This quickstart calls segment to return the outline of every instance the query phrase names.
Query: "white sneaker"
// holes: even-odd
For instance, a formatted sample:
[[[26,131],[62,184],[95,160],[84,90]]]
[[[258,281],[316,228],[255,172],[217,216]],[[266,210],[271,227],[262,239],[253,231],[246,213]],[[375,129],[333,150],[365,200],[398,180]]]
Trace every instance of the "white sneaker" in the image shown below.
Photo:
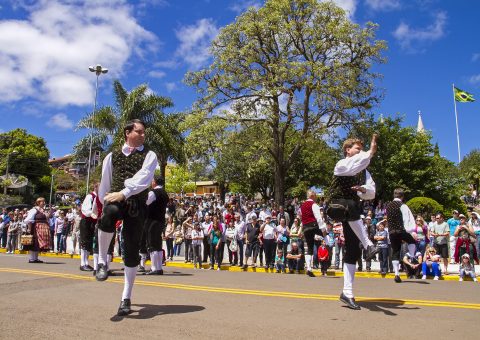
[[[217,271],[220,271],[221,270],[219,266],[217,269]]]
[[[472,281],[477,282],[478,281],[476,277],[472,279],[474,280]]]
[[[433,280],[439,280],[439,277],[437,276],[435,276]]]
[[[421,279],[424,280],[426,280],[427,277],[425,276],[427,275],[423,275]]]
[[[463,279],[461,276],[459,279],[460,282],[464,280]]]

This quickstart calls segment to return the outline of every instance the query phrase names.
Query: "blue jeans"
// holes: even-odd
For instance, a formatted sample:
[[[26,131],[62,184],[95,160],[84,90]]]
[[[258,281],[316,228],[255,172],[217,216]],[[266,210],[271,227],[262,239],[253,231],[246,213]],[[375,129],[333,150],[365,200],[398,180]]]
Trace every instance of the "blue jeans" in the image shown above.
[[[244,242],[242,238],[242,240],[238,240],[237,238],[237,243],[238,249],[237,251],[239,259],[239,265],[242,266],[243,266],[244,254]]]
[[[383,248],[378,248],[379,250],[379,256],[380,268],[381,272],[386,273],[388,272],[388,262],[389,248],[387,247]]]
[[[440,277],[441,275],[440,267],[439,263],[435,262],[434,261],[431,265],[431,269],[429,266],[428,267],[426,262],[423,262],[422,265],[422,274],[428,276],[436,276]]]
[[[180,254],[182,246],[183,243],[179,244],[175,244],[174,246],[173,255],[176,256],[180,256]]]
[[[425,240],[421,240],[416,243],[416,251],[420,252],[422,254],[422,258],[424,256],[426,247],[426,242]],[[414,255],[413,253],[412,255]]]
[[[58,233],[56,234],[57,240],[57,253],[63,252],[63,244],[62,235],[63,237],[62,233]]]

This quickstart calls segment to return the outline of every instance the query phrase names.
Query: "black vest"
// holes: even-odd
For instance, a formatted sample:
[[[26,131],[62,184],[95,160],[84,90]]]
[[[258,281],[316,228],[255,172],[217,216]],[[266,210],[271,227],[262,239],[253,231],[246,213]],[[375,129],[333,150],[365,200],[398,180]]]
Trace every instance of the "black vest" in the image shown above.
[[[400,201],[392,201],[387,204],[386,210],[388,227],[389,234],[390,233],[395,232],[399,232],[404,230],[404,226],[402,214],[400,207],[404,204]]]
[[[115,151],[112,152],[112,175],[111,192],[118,192],[124,189],[125,187],[124,183],[126,179],[132,178],[142,167],[148,151],[145,147],[142,151],[136,150],[128,156],[124,155],[121,150]],[[140,193],[130,197],[135,198],[141,201],[146,202],[148,191],[147,189]]]
[[[351,189],[351,187],[364,185],[366,182],[366,170],[364,170],[353,176],[336,176],[334,175],[330,186],[328,191],[328,195],[329,199],[350,199],[358,201],[360,200],[359,196],[357,195],[357,191]]]
[[[165,223],[165,216],[167,204],[169,200],[168,194],[166,192],[163,188],[157,188],[152,190],[155,196],[155,201],[148,205],[147,212],[147,218],[159,221],[163,226]]]

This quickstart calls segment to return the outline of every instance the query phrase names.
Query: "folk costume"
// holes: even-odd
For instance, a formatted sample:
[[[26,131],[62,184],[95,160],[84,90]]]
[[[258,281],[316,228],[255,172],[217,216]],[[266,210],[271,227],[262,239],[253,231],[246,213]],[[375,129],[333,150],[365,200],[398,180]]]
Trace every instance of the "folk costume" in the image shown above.
[[[336,205],[344,207],[345,213],[338,222],[342,222],[343,232],[345,239],[344,272],[344,285],[340,300],[348,305],[351,309],[361,309],[355,302],[353,292],[353,285],[355,274],[357,261],[361,256],[362,252],[360,246],[360,242],[366,250],[366,258],[371,259],[377,252],[373,244],[370,239],[361,219],[361,199],[366,200],[370,200],[375,198],[375,183],[370,174],[366,169],[370,162],[372,155],[371,151],[361,151],[357,154],[338,161],[334,169],[334,174],[331,185],[328,192],[329,203],[331,206]],[[353,190],[353,186],[360,186],[365,189],[365,193]],[[330,217],[329,208],[328,207],[327,211]]]
[[[149,251],[151,262],[151,271],[145,274],[148,275],[162,275],[163,273],[162,265],[163,257],[162,242],[163,244],[162,235],[165,229],[165,216],[167,204],[169,199],[168,195],[162,186],[157,185],[153,190],[148,193],[148,198],[146,203],[147,207],[147,216],[145,221],[142,239],[142,245],[143,251]]]
[[[96,192],[92,191],[91,193],[86,196],[82,204],[81,209],[80,234],[80,254],[81,259],[80,270],[85,271],[90,271],[94,269],[89,265],[88,260],[89,254],[93,253],[93,241],[95,232],[95,228],[99,214],[100,215],[102,214],[98,212],[98,209],[101,205]],[[98,262],[98,255],[97,260]]]
[[[388,230],[392,251],[392,262],[395,275],[395,282],[399,283],[401,280],[399,275],[400,257],[401,246],[403,241],[408,244],[408,254],[415,254],[416,248],[416,242],[411,233],[416,230],[416,226],[414,216],[406,204],[404,204],[400,198],[394,198],[394,201],[388,203],[386,209]]]
[[[29,211],[25,220],[24,221],[27,226],[27,232],[33,236],[33,241],[31,245],[24,245],[22,250],[29,250],[29,263],[42,263],[43,261],[39,260],[38,257],[39,252],[44,251],[49,251],[52,247],[50,235],[50,228],[48,222],[48,218],[43,209],[37,206],[33,208]]]
[[[311,199],[309,198],[301,205],[300,209],[301,215],[301,219],[303,227],[304,242],[305,248],[305,262],[307,273],[307,275],[313,277],[314,275],[312,271],[312,265],[314,246],[314,239],[315,235],[323,236],[323,231],[327,232],[326,231],[326,226],[321,213],[319,205]]]
[[[107,251],[113,237],[117,221],[123,219],[123,226],[121,231],[122,243],[122,256],[124,264],[124,287],[121,306],[126,302],[129,308],[131,293],[140,259],[139,253],[141,236],[145,220],[148,189],[152,181],[158,163],[156,155],[142,146],[133,148],[124,143],[122,148],[109,153],[104,159],[102,169],[102,177],[98,192],[100,202],[105,203],[104,198],[108,192],[121,192],[125,198],[123,201],[107,203],[103,205],[102,216],[98,224],[98,244],[99,250],[98,269],[96,275],[97,281],[103,281],[108,278],[107,261]]]

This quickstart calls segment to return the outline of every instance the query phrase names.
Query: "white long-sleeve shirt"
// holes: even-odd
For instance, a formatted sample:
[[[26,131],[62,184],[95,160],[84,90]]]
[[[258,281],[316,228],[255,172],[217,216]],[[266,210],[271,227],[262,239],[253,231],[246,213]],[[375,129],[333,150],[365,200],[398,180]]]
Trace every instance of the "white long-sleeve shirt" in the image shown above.
[[[415,231],[416,230],[416,226],[415,219],[412,212],[406,204],[402,204],[400,208],[402,215],[403,222],[405,230],[409,233],[411,233]],[[399,198],[394,198],[394,201],[397,201],[402,202]]]
[[[121,190],[126,199],[147,189],[150,185],[154,176],[158,163],[156,155],[153,151],[149,151],[146,156],[141,169],[131,178],[126,179],[124,183],[125,188]],[[111,190],[112,174],[112,153],[109,153],[104,159],[102,167],[102,177],[98,191],[98,195],[100,202],[104,203],[104,197]],[[127,158],[130,154],[130,147],[125,143],[122,148],[122,152]],[[144,147],[143,145],[135,149],[142,151]]]
[[[361,151],[357,154],[353,156],[342,159],[338,161],[334,169],[334,176],[353,176],[366,169],[370,162],[372,155],[370,150],[368,151]],[[375,183],[367,169],[366,171],[366,183],[360,187],[366,188],[366,192],[364,193],[358,191],[357,194],[361,199],[366,200],[371,200],[375,198],[376,188]]]
[[[81,210],[82,214],[86,217],[90,217],[92,216],[94,201],[95,200],[92,194],[91,193],[87,195],[86,196],[83,202],[82,201]]]
[[[147,202],[146,201],[147,206],[153,203],[156,199],[155,193],[153,191],[149,191],[148,195]],[[162,188],[162,186],[157,186],[153,189],[158,189]]]

